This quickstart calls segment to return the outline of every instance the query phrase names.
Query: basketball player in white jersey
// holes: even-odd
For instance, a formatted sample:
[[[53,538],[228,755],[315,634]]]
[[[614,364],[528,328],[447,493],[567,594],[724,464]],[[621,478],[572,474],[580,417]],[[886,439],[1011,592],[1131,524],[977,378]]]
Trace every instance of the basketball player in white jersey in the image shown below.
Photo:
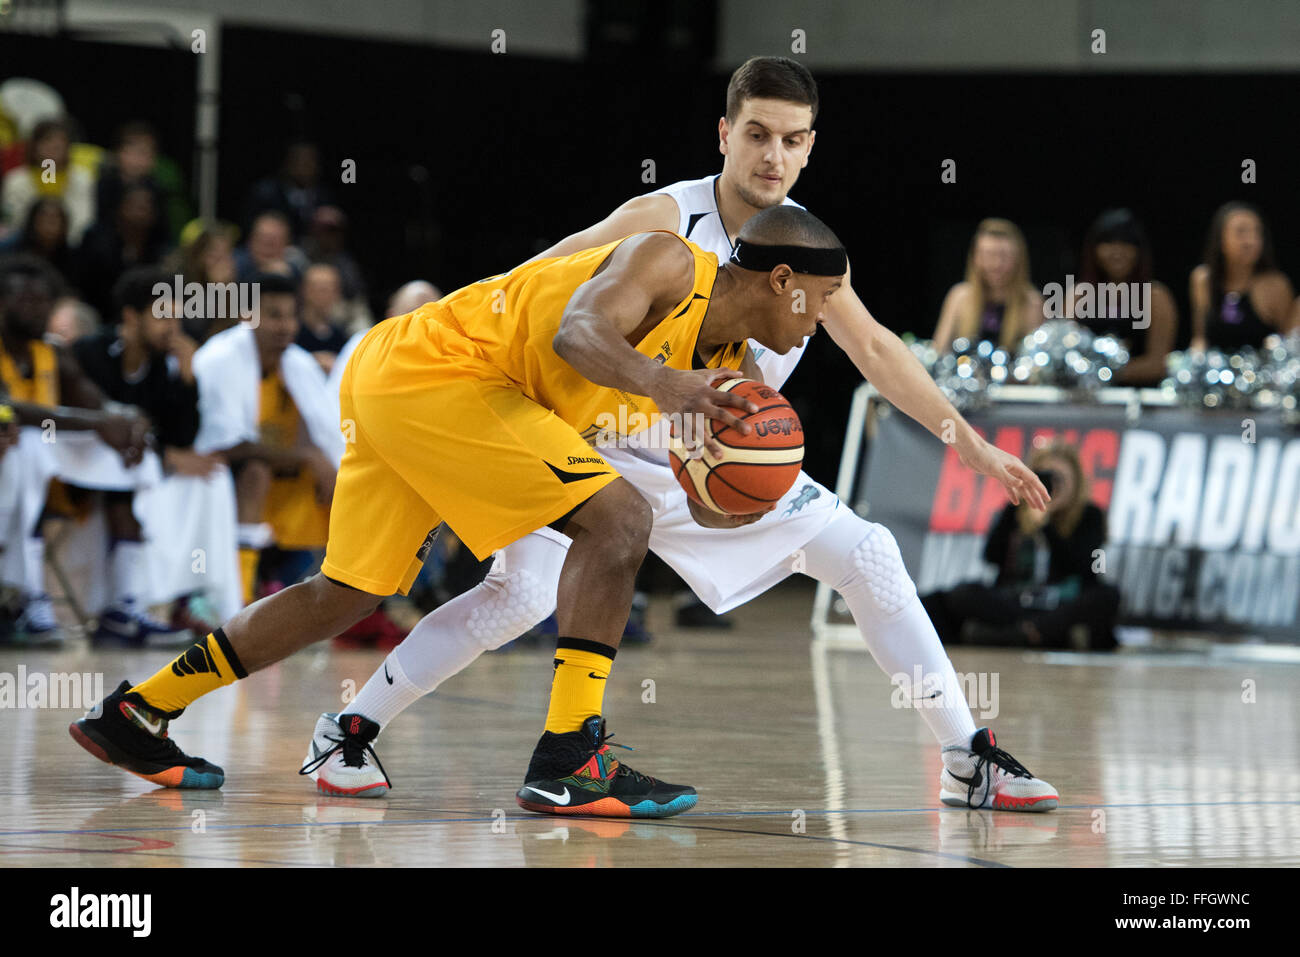
[[[651,549],[672,567],[713,611],[723,613],[762,593],[794,571],[792,556],[799,553],[802,571],[841,593],[877,663],[887,675],[924,673],[925,707],[916,708],[942,747],[940,799],[946,805],[1043,812],[1058,807],[1058,793],[999,748],[990,730],[976,729],[957,677],[886,528],[861,518],[803,472],[776,508],[757,516],[725,517],[690,502],[674,478],[661,442],[659,448],[601,448],[602,455],[648,499],[653,509]],[[803,66],[787,58],[753,57],[731,77],[719,131],[724,163],[721,175],[681,182],[626,202],[603,221],[558,243],[540,257],[565,255],[647,230],[673,230],[726,260],[740,227],[759,210],[783,203],[810,155],[817,104],[816,82]],[[551,614],[568,545],[566,537],[545,527],[499,552],[487,580],[426,616],[377,671],[347,709],[382,726],[484,652],[509,642]],[[824,327],[886,399],[938,436],[947,431],[965,465],[1002,482],[1013,501],[1045,507],[1048,492],[1022,461],[982,440],[955,410],[899,338],[876,322],[847,283],[827,304]],[[391,786],[370,748],[344,734],[338,714],[321,715],[304,766],[323,793],[381,797]],[[780,389],[804,352],[805,344],[781,356],[750,342],[765,383]]]

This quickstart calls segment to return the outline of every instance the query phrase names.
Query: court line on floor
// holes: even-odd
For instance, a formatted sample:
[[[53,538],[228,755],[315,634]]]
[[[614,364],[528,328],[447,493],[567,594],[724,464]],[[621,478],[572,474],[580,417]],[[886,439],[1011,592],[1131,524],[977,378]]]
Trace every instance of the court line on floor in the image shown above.
[[[1013,865],[955,853],[904,845],[897,845],[835,837],[779,832],[768,832],[752,829],[664,822],[651,819],[621,819],[635,824],[652,825],[661,829],[688,830],[791,839],[874,848],[948,859],[990,868],[1008,868]],[[179,848],[173,853],[140,849],[128,851],[135,857],[160,857],[227,862],[240,864],[253,863],[280,866],[316,866],[291,862],[223,858],[206,855],[189,854]],[[405,824],[458,823],[452,820],[348,822],[244,825],[215,825],[209,830],[231,830],[259,828],[308,827],[366,824]],[[59,854],[121,854],[129,852],[123,849],[67,848],[46,848],[0,841],[0,847],[13,847],[19,850],[0,853]],[[122,836],[114,831],[139,830],[143,828],[124,828],[113,831],[52,831],[30,832],[30,836],[85,835],[108,837]],[[462,820],[468,823],[496,822],[496,818]],[[539,821],[536,816],[508,818],[517,821]],[[148,830],[186,830],[186,828],[166,827]],[[554,823],[558,826],[564,822],[558,817]]]
[[[474,816],[396,820],[327,821],[232,824],[209,824],[206,830],[277,829],[299,827],[323,827],[363,825],[396,826],[468,823],[494,823],[501,817]],[[1075,805],[1061,806],[1058,810],[1087,810],[1101,808],[1152,808],[1300,806],[1300,800],[1277,801],[1140,803]],[[0,837],[50,834],[107,834],[143,831],[191,831],[191,824],[178,825],[145,825],[105,828],[0,830]],[[849,814],[930,813],[959,813],[976,810],[1007,814],[1016,812],[994,812],[990,809],[920,807],[916,808],[816,809],[803,809],[807,816],[821,816]],[[688,814],[682,820],[692,820],[719,817],[734,817],[789,816],[789,810],[719,811]],[[515,821],[564,820],[559,816],[548,817],[536,815],[506,815],[505,820]],[[653,823],[656,819],[620,819],[640,823]],[[402,811],[400,807],[384,807],[388,811]],[[367,806],[359,802],[355,807],[359,810]]]
[[[955,853],[903,845],[895,845],[830,836],[823,836],[777,832],[767,832],[748,829],[727,828],[707,825],[695,825],[643,819],[635,823],[650,824],[658,828],[685,829],[773,837],[875,848],[918,854],[970,863],[989,868],[1011,868],[1012,865]]]
[[[48,849],[0,842],[0,847],[11,847],[26,848],[26,853],[37,854],[129,854],[133,857],[158,857],[198,861],[213,861],[240,866],[251,864],[260,864],[283,867],[313,867],[318,865],[308,863],[285,861],[273,861],[251,858],[232,858],[209,855],[192,854],[183,852],[171,853],[161,850],[137,850],[81,848],[52,848]],[[18,866],[10,862],[5,862],[7,867]],[[22,850],[2,852],[20,854]],[[115,836],[106,832],[103,836]],[[102,832],[90,832],[97,834]]]

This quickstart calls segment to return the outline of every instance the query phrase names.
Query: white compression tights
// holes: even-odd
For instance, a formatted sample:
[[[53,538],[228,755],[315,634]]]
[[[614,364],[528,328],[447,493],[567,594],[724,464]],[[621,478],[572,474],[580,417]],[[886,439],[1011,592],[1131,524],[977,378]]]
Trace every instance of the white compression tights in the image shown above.
[[[522,634],[553,611],[561,570],[567,553],[568,539],[547,529],[522,538],[499,553],[486,581],[425,616],[372,676],[349,708],[384,726],[415,701],[464,668],[486,650],[497,648]],[[844,597],[875,661],[887,675],[904,674],[911,680],[918,664],[927,682],[924,688],[937,687],[946,692],[932,707],[917,708],[941,745],[966,745],[976,730],[953,669],[902,562],[895,542],[888,530],[846,510],[804,547],[807,574],[835,589]]]

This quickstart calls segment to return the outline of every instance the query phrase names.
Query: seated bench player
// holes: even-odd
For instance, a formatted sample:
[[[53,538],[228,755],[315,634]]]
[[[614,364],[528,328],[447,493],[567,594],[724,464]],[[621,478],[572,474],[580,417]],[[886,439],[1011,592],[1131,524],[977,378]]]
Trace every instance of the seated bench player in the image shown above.
[[[293,343],[298,331],[296,283],[279,274],[262,274],[253,279],[258,288],[257,315],[212,337],[194,355],[194,369],[199,388],[200,424],[194,450],[222,455],[235,475],[239,530],[239,560],[246,604],[253,602],[261,551],[273,545],[282,550],[317,550],[326,544],[336,471],[344,449],[339,427],[337,398],[328,393],[325,374],[310,353]]]

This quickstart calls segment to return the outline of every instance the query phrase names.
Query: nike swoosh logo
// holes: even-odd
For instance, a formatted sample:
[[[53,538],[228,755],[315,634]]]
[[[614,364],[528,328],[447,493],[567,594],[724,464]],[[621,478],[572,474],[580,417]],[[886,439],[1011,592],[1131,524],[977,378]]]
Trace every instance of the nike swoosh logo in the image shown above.
[[[146,719],[143,714],[126,702],[123,702],[123,707],[125,707],[135,719],[151,733],[156,736],[161,732],[163,724],[161,719],[152,722]]]
[[[384,675],[386,679],[388,684],[393,685],[393,680],[389,674],[386,663],[385,661],[384,670]]]
[[[539,795],[544,796],[560,806],[568,805],[570,800],[570,796],[566,786],[560,794],[555,794],[530,786],[525,786],[524,790],[529,790]]]
[[[599,472],[576,473],[564,471],[558,468],[547,461],[548,466],[559,480],[565,484],[581,480],[611,474],[607,471]]]
[[[606,680],[606,676],[602,676],[598,675],[593,672],[589,672],[589,677],[594,679],[601,680]]]
[[[956,775],[956,774],[950,771],[948,773],[956,780],[969,786],[976,787],[980,786],[983,780],[982,775],[978,772],[969,778]]]

